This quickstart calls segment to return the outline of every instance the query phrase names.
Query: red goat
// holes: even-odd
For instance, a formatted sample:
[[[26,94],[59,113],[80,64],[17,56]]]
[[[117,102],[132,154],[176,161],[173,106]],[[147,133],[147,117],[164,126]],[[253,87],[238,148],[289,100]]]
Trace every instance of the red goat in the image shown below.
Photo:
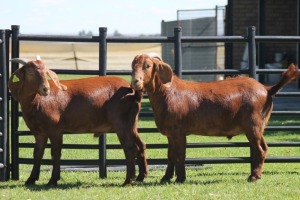
[[[13,97],[20,103],[24,119],[28,127],[34,136],[36,141],[34,151],[34,165],[30,176],[25,184],[33,184],[39,179],[41,160],[49,137],[51,144],[51,151],[53,166],[52,176],[48,184],[55,186],[60,178],[60,161],[63,138],[63,132],[83,132],[97,133],[116,132],[125,154],[126,159],[127,173],[124,185],[132,183],[135,176],[135,158],[137,158],[139,169],[139,174],[136,180],[141,182],[148,173],[147,162],[145,158],[145,145],[138,134],[137,127],[137,121],[141,103],[142,93],[135,92],[132,96],[133,91],[130,87],[130,84],[118,77],[95,77],[73,80],[64,80],[60,81],[55,73],[47,68],[41,60],[26,62],[19,59],[10,60],[24,65],[14,72],[10,78],[8,85]],[[47,74],[52,80],[48,81]]]
[[[240,134],[244,132],[254,150],[253,163],[250,176],[247,181],[255,181],[261,177],[262,169],[268,148],[263,136],[264,129],[270,117],[273,106],[272,100],[277,91],[292,80],[300,76],[298,70],[294,65],[290,65],[289,69],[284,73],[279,83],[271,87],[264,86],[254,79],[246,77],[233,78],[221,81],[200,83],[182,80],[175,76],[170,66],[159,58],[143,54],[135,57],[132,63],[132,87],[137,91],[147,91],[154,114],[155,122],[160,132],[168,138],[168,163],[166,172],[160,182],[169,182],[174,174],[174,167],[177,177],[176,182],[184,182],[186,178],[185,168],[186,146],[186,136],[192,134],[208,136],[225,136],[229,138]]]

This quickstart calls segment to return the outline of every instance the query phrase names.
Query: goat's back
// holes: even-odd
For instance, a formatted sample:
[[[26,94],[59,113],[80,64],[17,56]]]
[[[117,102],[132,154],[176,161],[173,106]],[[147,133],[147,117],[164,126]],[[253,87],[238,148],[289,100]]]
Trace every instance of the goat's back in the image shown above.
[[[129,83],[123,79],[116,77],[94,77],[89,78],[70,80],[60,80],[62,84],[66,85],[68,89],[64,91],[57,88],[52,81],[49,81],[51,90],[50,95],[46,96],[36,96],[33,102],[33,111],[28,115],[30,119],[26,121],[31,121],[34,125],[38,124],[38,126],[33,129],[50,129],[54,127],[63,131],[78,132],[110,132],[114,131],[114,126],[113,122],[121,121],[125,111],[128,111],[132,105],[139,105],[140,102],[135,99],[135,96],[125,96],[132,93]],[[125,114],[126,117],[135,119],[135,116],[130,116]],[[135,114],[137,115],[138,110]],[[116,117],[116,119],[111,118]]]
[[[230,136],[238,134],[245,129],[242,128],[251,118],[253,113],[261,113],[261,120],[264,120],[269,113],[272,106],[272,99],[268,97],[268,91],[262,84],[251,78],[242,77],[227,79],[222,81],[206,82],[198,82],[184,81],[174,76],[173,82],[170,88],[165,87],[160,100],[154,100],[156,95],[148,95],[154,103],[153,107],[155,115],[155,121],[162,132],[168,132],[173,129],[180,129],[187,134],[217,135]],[[160,102],[165,102],[157,105]]]

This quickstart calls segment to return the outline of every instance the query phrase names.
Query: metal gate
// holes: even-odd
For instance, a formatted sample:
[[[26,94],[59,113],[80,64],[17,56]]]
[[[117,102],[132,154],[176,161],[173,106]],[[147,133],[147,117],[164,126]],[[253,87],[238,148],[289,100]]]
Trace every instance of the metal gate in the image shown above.
[[[19,26],[12,26],[12,30],[11,34],[12,40],[12,58],[19,57],[19,41],[49,41],[72,42],[91,42],[99,44],[99,70],[83,70],[79,71],[73,70],[54,70],[60,74],[71,74],[106,75],[118,75],[131,74],[131,71],[106,71],[107,43],[171,43],[174,47],[174,59],[175,73],[179,76],[193,74],[248,74],[252,77],[255,77],[256,73],[261,74],[270,73],[270,70],[264,69],[256,69],[256,57],[255,46],[257,41],[264,42],[279,40],[289,42],[300,42],[300,37],[281,37],[255,36],[255,27],[248,27],[247,36],[212,36],[200,37],[191,36],[184,37],[181,33],[181,28],[174,28],[174,37],[149,37],[145,38],[135,37],[107,37],[107,28],[99,28],[99,36],[91,37],[46,36],[34,35],[25,35],[19,34]],[[232,70],[182,70],[182,43],[191,43],[194,42],[225,42],[229,43],[236,42],[248,42],[249,64],[249,69]],[[107,166],[121,165],[125,165],[125,159],[106,159],[106,149],[121,149],[121,145],[109,144],[106,143],[106,136],[102,134],[98,145],[82,144],[70,145],[72,144],[64,144],[62,148],[75,149],[99,149],[99,159],[89,160],[62,160],[61,165],[98,165],[101,179],[107,176]],[[19,157],[19,148],[33,148],[33,144],[19,142],[19,138],[25,135],[29,135],[30,131],[22,131],[18,130],[20,113],[18,107],[18,103],[11,99],[11,153],[12,151],[11,165],[12,179],[19,179],[19,164],[33,164],[33,159]],[[227,163],[252,163],[252,157],[250,152],[249,157],[208,158],[187,159],[186,164],[204,164],[208,163],[212,164]],[[245,142],[228,142],[224,143],[193,143],[187,144],[187,148],[238,147],[250,147],[249,143]],[[1,91],[5,91],[3,95],[3,111],[7,112],[8,97],[7,99],[7,72],[1,72],[2,76],[6,78],[1,79],[1,87]],[[300,157],[268,157],[265,162],[300,162]],[[287,146],[300,147],[300,142],[278,142],[276,143],[268,143],[269,147],[283,147]],[[265,130],[300,130],[300,126],[284,126],[276,127],[268,126]],[[161,159],[152,159],[148,160],[149,164],[161,165],[167,163],[167,159],[163,158]],[[159,131],[155,128],[150,128],[144,127],[138,129],[139,133],[156,133]],[[147,149],[156,149],[167,148],[167,144],[147,144]],[[1,55],[4,51],[3,61],[0,61],[3,66],[7,66],[7,56],[4,52],[8,52],[8,45],[5,48],[1,47]],[[276,96],[282,96],[299,97],[300,93],[280,93]],[[278,115],[293,114],[299,115],[300,111],[283,112],[273,113]],[[146,117],[153,116],[153,112],[141,112],[139,117]],[[8,114],[1,120],[1,124],[8,124]],[[7,174],[9,170],[7,167],[9,165],[6,159],[3,165]],[[1,147],[8,158],[8,146]],[[11,71],[15,71],[19,66],[13,63]],[[6,127],[3,138],[8,139],[7,126]],[[51,164],[51,161],[44,159],[42,164]],[[272,70],[271,73],[278,72],[282,71]],[[6,41],[2,38],[1,41]],[[48,144],[47,148],[51,147]]]

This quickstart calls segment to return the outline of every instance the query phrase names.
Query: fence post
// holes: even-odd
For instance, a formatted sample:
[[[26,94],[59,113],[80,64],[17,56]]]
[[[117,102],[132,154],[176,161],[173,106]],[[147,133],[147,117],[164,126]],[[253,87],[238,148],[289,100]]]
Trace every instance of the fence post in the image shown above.
[[[300,36],[300,1],[298,0],[297,3],[297,35]],[[300,44],[298,41],[297,46],[297,65],[300,66]],[[298,89],[300,89],[300,79],[298,79]]]
[[[249,57],[248,61],[249,71],[249,76],[256,79],[256,54],[255,37],[255,30],[256,30],[254,26],[251,26],[247,28],[248,44],[248,51]],[[251,171],[252,173],[253,165],[253,158],[254,154],[253,147],[250,146],[250,156],[251,164],[250,162]]]
[[[175,67],[175,74],[180,78],[182,78],[182,48],[181,43],[182,29],[181,27],[177,27],[175,28],[174,29],[174,53],[175,63],[174,61]]]
[[[5,30],[0,30],[0,83],[1,87],[0,94],[0,181],[7,181],[9,178],[9,154],[8,127],[8,122],[7,124],[8,116],[8,109],[7,84],[7,63],[6,50],[8,41],[6,35],[7,31]]]
[[[249,71],[249,76],[253,78],[256,78],[256,51],[255,36],[255,32],[256,28],[253,26],[249,26],[247,30],[248,48],[249,57],[248,61]]]
[[[107,56],[107,45],[106,41],[107,33],[107,28],[105,27],[100,27],[99,30],[99,75],[102,76],[106,76]],[[106,134],[101,134],[99,138],[99,159],[100,163],[99,168],[100,178],[105,178],[107,177],[106,158]]]
[[[18,150],[19,142],[18,130],[19,122],[19,107],[18,102],[11,98],[11,144],[12,162],[11,166],[12,174],[12,179],[14,180],[18,180],[19,178],[19,148]],[[18,58],[19,56],[19,38],[18,40],[20,26],[16,25],[12,25],[11,27],[12,31],[12,52],[11,57],[14,58]],[[11,71],[13,72],[18,69],[19,65],[18,63],[11,63],[12,68]]]
[[[10,175],[11,170],[10,157],[10,136],[9,132],[10,128],[10,115],[9,110],[10,112],[10,106],[9,102],[10,98],[9,93],[10,95],[8,87],[5,88],[7,88],[6,92],[7,98],[7,135],[7,147],[6,149],[8,153],[7,154],[7,173],[8,181],[11,177],[11,173]],[[10,29],[6,29],[6,40],[5,38],[6,44],[5,42],[6,50],[6,83],[8,83],[9,77],[9,61],[10,43],[11,31]]]

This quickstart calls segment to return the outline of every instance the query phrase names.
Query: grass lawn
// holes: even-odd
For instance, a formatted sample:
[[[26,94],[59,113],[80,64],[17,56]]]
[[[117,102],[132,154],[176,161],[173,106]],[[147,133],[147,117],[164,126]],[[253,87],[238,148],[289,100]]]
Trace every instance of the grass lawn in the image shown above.
[[[72,171],[62,170],[61,179],[58,183],[58,187],[49,187],[45,186],[49,179],[51,174],[51,166],[43,165],[39,181],[37,181],[35,186],[25,186],[24,183],[28,177],[32,166],[30,165],[20,165],[20,181],[11,180],[7,182],[0,182],[0,199],[35,199],[39,200],[46,199],[70,199],[74,200],[81,199],[109,199],[109,200],[120,199],[213,199],[299,199],[300,193],[300,163],[265,163],[262,179],[254,183],[248,183],[247,179],[250,173],[250,164],[206,164],[202,166],[187,166],[187,181],[183,184],[160,184],[159,182],[165,171],[165,166],[151,166],[149,176],[145,179],[143,183],[135,183],[131,186],[121,187],[121,185],[125,179],[125,169],[109,170],[107,179],[99,179],[99,171],[88,171],[82,170]],[[201,149],[187,149],[187,158],[212,157],[245,157],[249,156],[249,148],[203,148]],[[266,142],[300,142],[300,132],[276,132],[266,131],[265,136]],[[64,149],[62,153],[62,159],[75,159],[77,158],[98,159],[98,150],[68,150]],[[74,135],[64,135],[64,144],[97,144],[99,141],[90,134]],[[300,156],[300,148],[294,147],[273,147],[269,149],[268,157],[279,156]],[[300,125],[300,118],[297,116],[290,116],[282,117],[272,116],[269,125]],[[167,143],[167,138],[157,133],[144,133],[140,135],[147,144],[162,143]],[[188,136],[188,142],[227,142],[228,138],[216,137]],[[147,149],[147,159],[156,158],[167,158],[167,149]],[[123,150],[108,150],[107,155],[108,159],[115,158],[124,158]],[[139,127],[156,127],[152,118],[144,118],[139,120]],[[20,157],[27,158],[32,158],[32,149],[24,148],[20,150]],[[107,134],[107,142],[119,144],[115,134]],[[241,135],[233,138],[230,142],[243,142],[247,141],[245,135]],[[20,142],[25,142],[34,143],[34,138],[31,136],[20,137]],[[27,129],[21,117],[20,120],[20,129],[23,130]],[[143,100],[144,110],[150,109],[147,100]],[[44,158],[50,159],[50,151],[48,148],[45,152]]]
[[[300,163],[265,163],[262,179],[255,183],[248,183],[246,180],[250,172],[250,164],[221,164],[197,166],[187,166],[187,181],[183,184],[174,184],[174,183],[163,185],[159,183],[161,177],[164,175],[165,166],[151,166],[149,176],[145,179],[143,183],[134,183],[133,186],[124,187],[120,187],[124,180],[125,176],[125,170],[109,170],[107,179],[99,179],[99,175],[98,171],[86,171],[82,170],[74,171],[62,171],[58,187],[52,188],[45,186],[49,179],[51,174],[51,166],[42,166],[42,170],[40,179],[35,186],[25,187],[24,183],[28,177],[32,166],[28,165],[20,165],[20,180],[16,181],[12,180],[0,183],[0,199],[116,199],[124,198],[128,199],[247,199],[251,198],[260,199],[298,199],[300,192]],[[207,148],[203,149],[187,149],[187,157],[204,157],[249,156],[249,148]],[[293,141],[300,141],[300,133],[288,132],[266,132],[265,137],[268,142]],[[98,154],[98,150],[63,150],[62,159],[79,158],[97,158]],[[97,139],[93,138],[91,134],[84,135],[68,135],[64,136],[64,143],[97,143]],[[274,147],[269,149],[269,156],[300,156],[300,148],[276,148]],[[188,136],[188,142],[226,142],[227,138],[192,136]],[[146,143],[166,143],[166,138],[160,134],[155,134],[140,134]],[[287,124],[292,125],[299,124],[300,120],[292,117],[287,120],[281,117],[273,117],[269,125]],[[166,149],[159,150],[149,149],[147,152],[147,158],[166,158],[167,154]],[[122,150],[108,150],[108,158],[124,158]],[[21,157],[32,158],[32,149],[23,149],[19,152]],[[155,126],[151,120],[145,120],[141,119],[138,126]],[[108,143],[118,143],[115,134],[108,134],[107,139]],[[35,142],[32,136],[20,137],[20,141]],[[242,141],[246,141],[245,136],[241,135],[233,138],[232,142]],[[47,148],[44,158],[50,158],[50,151]],[[24,127],[22,120],[21,125]]]

